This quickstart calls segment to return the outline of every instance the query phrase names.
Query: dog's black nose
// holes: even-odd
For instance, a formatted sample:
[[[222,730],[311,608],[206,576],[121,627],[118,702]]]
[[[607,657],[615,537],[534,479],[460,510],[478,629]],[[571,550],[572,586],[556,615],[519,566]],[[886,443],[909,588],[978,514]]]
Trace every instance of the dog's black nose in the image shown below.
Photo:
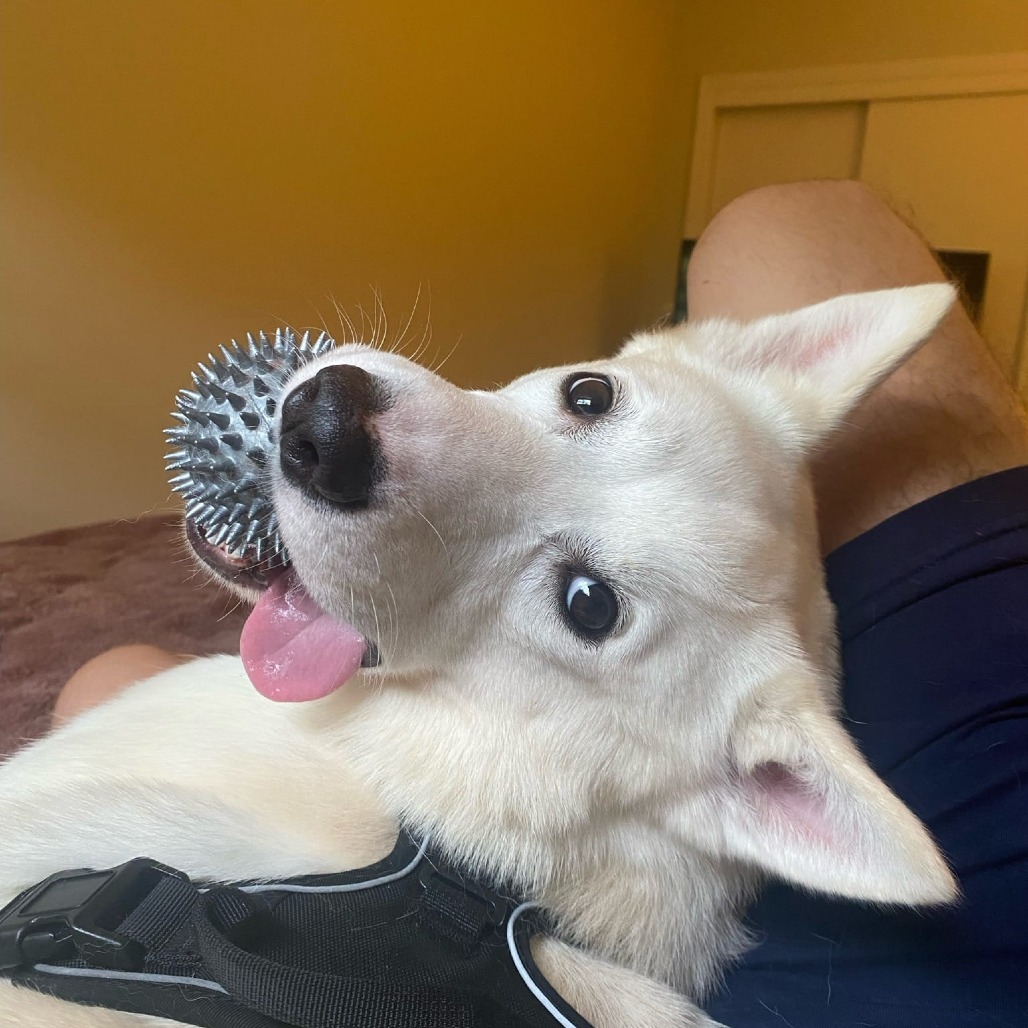
[[[295,485],[342,507],[359,508],[367,505],[378,470],[378,447],[368,430],[367,420],[385,407],[385,394],[379,382],[363,369],[352,365],[333,365],[324,368],[289,394],[282,404],[280,447],[280,463],[286,478]]]

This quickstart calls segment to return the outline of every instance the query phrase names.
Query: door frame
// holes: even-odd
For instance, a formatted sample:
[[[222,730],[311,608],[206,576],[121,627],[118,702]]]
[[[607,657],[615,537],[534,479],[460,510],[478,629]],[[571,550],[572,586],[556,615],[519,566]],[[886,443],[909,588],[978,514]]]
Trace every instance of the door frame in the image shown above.
[[[714,176],[720,112],[734,108],[819,104],[1028,92],[1028,51],[968,57],[919,59],[796,69],[772,72],[705,75],[701,78],[683,237],[696,239],[707,221]]]

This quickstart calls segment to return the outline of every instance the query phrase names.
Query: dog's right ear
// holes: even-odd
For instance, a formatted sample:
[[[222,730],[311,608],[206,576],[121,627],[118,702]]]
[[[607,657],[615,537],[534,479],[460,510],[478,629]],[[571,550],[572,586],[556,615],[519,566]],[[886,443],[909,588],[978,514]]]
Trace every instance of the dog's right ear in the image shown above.
[[[833,429],[869,390],[903,362],[927,338],[953,303],[956,291],[946,283],[930,284],[846,295],[788,313],[770,316],[745,324],[716,320],[690,325],[680,337],[684,352],[698,353],[711,362],[756,378],[785,396],[796,416],[802,443],[812,445]]]
[[[925,341],[953,303],[955,291],[949,284],[937,283],[842,296],[786,314],[770,316],[739,327],[725,356],[747,369],[769,372],[795,390],[797,402],[808,410],[803,411],[806,428],[813,430],[814,441],[831,431],[865,394],[903,362]]]

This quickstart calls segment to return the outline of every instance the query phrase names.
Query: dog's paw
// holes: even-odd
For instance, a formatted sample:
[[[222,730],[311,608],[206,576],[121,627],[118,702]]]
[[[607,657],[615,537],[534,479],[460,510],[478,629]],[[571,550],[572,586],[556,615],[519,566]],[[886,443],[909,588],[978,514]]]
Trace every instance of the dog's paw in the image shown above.
[[[724,1028],[705,1014],[688,999],[666,985],[551,938],[539,938],[532,941],[532,955],[543,976],[558,993],[595,1028]]]

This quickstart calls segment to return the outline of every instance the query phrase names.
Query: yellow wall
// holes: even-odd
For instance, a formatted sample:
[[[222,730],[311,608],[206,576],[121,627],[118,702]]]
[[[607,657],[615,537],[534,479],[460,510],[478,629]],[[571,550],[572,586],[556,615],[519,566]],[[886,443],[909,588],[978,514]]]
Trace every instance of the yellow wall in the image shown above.
[[[847,4],[813,0],[444,0],[338,0],[319,4],[262,0],[6,0],[0,5],[3,226],[2,365],[0,372],[0,528],[9,536],[167,506],[159,440],[170,399],[194,360],[213,344],[254,326],[335,324],[331,296],[348,308],[380,289],[393,326],[404,318],[420,286],[430,288],[435,357],[461,342],[444,370],[462,384],[488,385],[542,363],[594,356],[670,308],[699,76],[708,73],[1007,51],[1028,45],[1028,6],[1021,0],[853,0]]]
[[[342,0],[317,4],[254,0],[3,0],[1,62],[4,214],[2,422],[4,532],[10,536],[167,506],[160,435],[173,394],[208,347],[253,327],[337,324],[330,296],[349,308],[380,290],[393,327],[408,314],[420,286],[430,291],[434,340],[425,359],[453,353],[444,370],[462,384],[488,386],[541,364],[594,357],[671,307],[685,165],[677,89],[680,5],[673,0],[519,0],[500,4],[478,0]]]
[[[1028,4],[1023,0],[703,0],[694,3],[684,2],[683,45],[681,50],[687,81],[684,86],[682,127],[688,138],[690,157],[700,76],[707,74],[763,71],[906,59],[1002,53],[1028,48]]]

